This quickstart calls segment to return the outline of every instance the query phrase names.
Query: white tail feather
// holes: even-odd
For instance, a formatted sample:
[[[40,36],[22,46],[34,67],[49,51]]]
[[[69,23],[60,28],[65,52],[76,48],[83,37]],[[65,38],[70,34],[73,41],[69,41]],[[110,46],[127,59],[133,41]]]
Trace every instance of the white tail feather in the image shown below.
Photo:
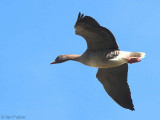
[[[145,53],[141,52],[131,52],[130,55],[130,57],[134,57],[143,58],[145,57]]]
[[[133,57],[144,58],[145,57],[145,53],[143,52],[131,52],[123,51],[119,51],[121,52],[121,56],[126,57]]]

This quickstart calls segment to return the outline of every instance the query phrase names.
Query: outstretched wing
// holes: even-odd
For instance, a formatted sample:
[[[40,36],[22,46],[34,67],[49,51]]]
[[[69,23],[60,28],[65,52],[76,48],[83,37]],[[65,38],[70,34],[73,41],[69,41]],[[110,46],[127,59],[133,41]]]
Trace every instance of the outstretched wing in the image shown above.
[[[114,36],[113,35],[109,30],[101,26],[100,25],[96,20],[89,16],[84,16],[83,14],[79,13],[78,18],[74,27],[75,27],[75,32],[76,34],[81,36],[86,40],[88,49],[110,49],[117,50],[119,49]]]
[[[134,107],[132,102],[130,90],[127,82],[128,65],[127,63],[120,66],[111,68],[99,68],[96,76],[101,83],[103,84],[104,88],[109,95],[111,97],[121,106],[128,109],[133,110],[134,110]]]

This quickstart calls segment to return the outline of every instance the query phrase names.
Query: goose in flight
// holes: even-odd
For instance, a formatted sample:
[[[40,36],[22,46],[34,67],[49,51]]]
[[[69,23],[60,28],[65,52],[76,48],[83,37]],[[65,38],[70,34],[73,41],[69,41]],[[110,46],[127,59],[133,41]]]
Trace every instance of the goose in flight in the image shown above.
[[[134,110],[134,106],[131,98],[131,94],[129,86],[127,82],[128,67],[128,63],[132,64],[133,63],[140,62],[141,58],[145,58],[145,53],[139,52],[133,52],[121,51],[118,46],[116,42],[115,38],[111,32],[106,28],[100,25],[96,20],[89,16],[84,16],[84,14],[78,13],[78,18],[76,22],[74,27],[75,29],[75,34],[81,36],[86,40],[87,44],[87,50],[81,55],[68,54],[66,55],[60,55],[50,64],[55,64],[64,62],[70,60],[77,61],[85,65],[98,68],[98,71],[96,75],[97,79],[101,82],[105,90],[113,100],[121,106],[127,109]]]

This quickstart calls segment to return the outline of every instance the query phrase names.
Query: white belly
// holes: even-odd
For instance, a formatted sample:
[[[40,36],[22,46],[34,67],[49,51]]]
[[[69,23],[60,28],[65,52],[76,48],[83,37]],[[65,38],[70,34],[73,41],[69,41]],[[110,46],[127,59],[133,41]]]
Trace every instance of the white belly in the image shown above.
[[[92,67],[101,68],[106,68],[115,67],[123,64],[127,62],[128,61],[123,60],[125,59],[119,60],[110,59],[110,60],[102,62],[98,61],[91,60],[87,62],[89,63],[85,64]]]

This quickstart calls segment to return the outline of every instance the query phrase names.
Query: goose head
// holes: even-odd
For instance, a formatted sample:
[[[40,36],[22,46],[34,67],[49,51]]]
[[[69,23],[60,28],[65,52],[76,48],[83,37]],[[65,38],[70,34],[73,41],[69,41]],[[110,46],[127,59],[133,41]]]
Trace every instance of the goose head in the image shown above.
[[[68,60],[69,60],[67,55],[60,55],[52,62],[50,63],[53,64],[62,63]]]
[[[60,55],[52,62],[50,63],[53,64],[62,63],[66,61],[71,60],[78,61],[80,57],[80,55],[69,54],[67,55]]]

